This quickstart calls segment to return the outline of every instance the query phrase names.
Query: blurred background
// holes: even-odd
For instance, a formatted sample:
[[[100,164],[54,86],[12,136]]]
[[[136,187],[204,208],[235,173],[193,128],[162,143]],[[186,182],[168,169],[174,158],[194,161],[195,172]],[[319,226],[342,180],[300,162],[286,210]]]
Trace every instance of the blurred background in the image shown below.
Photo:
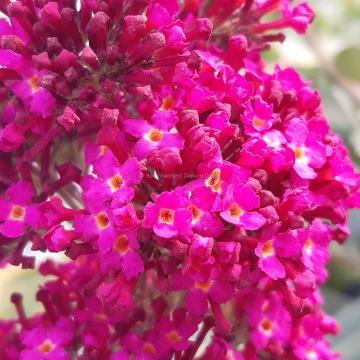
[[[312,81],[313,87],[319,89],[323,99],[323,108],[334,132],[341,134],[351,152],[351,156],[359,170],[360,164],[360,0],[307,0],[318,15],[307,36],[301,37],[290,31],[287,32],[287,39],[284,44],[275,46],[265,54],[270,69],[276,62],[283,67],[292,66],[301,72],[304,78]],[[344,360],[360,360],[360,211],[353,211],[350,215],[350,226],[352,235],[344,246],[332,245],[332,260],[329,266],[330,275],[328,283],[323,289],[325,300],[325,309],[339,321],[342,328],[341,335],[333,339],[334,349],[341,352]],[[23,270],[13,267],[9,267],[0,271],[0,292],[2,296],[0,307],[0,318],[9,318],[15,315],[13,307],[8,300],[12,291],[19,291],[23,293],[27,311],[33,313],[40,309],[35,300],[35,294],[40,283],[44,280],[33,270]]]

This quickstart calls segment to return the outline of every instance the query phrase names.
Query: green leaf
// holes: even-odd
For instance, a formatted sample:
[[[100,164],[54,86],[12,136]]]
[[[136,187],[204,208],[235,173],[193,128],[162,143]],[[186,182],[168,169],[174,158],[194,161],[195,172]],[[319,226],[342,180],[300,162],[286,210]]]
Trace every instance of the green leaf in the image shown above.
[[[351,47],[341,51],[336,57],[335,62],[337,68],[340,73],[349,78],[353,80],[360,81],[360,47]]]

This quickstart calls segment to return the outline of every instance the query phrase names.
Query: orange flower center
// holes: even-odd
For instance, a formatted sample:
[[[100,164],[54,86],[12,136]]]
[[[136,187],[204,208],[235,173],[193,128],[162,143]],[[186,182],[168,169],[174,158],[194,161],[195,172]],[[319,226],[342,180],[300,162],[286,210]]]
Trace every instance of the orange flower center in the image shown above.
[[[168,96],[162,100],[162,104],[160,108],[161,111],[167,111],[171,110],[174,106],[175,105],[175,101],[173,97],[172,96]]]
[[[188,208],[192,213],[192,223],[196,223],[200,218],[202,214],[202,212],[196,205],[192,204],[191,203],[188,207]]]
[[[149,343],[145,343],[142,348],[143,351],[151,354],[156,354],[157,351],[156,350],[153,344]]]
[[[244,212],[238,205],[238,204],[234,202],[229,206],[228,211],[230,215],[231,216],[238,220]]]
[[[157,142],[161,141],[164,135],[164,133],[160,130],[156,129],[152,129],[147,133],[146,137],[151,141],[156,143]]]
[[[95,218],[98,228],[102,230],[109,226],[109,223],[110,221],[107,215],[103,210],[102,212],[98,213]]]
[[[313,243],[311,239],[310,238],[306,240],[304,247],[307,254],[310,255],[312,251],[313,245]]]
[[[108,150],[109,150],[108,146],[104,145],[101,145],[100,148],[100,156],[101,156],[105,155]]]
[[[51,352],[55,347],[55,346],[51,341],[47,339],[48,340],[44,340],[44,342],[38,347],[39,351],[45,354],[47,354]]]
[[[95,313],[93,316],[94,320],[101,321],[107,320],[107,316],[103,313]]]
[[[109,185],[112,190],[115,191],[119,190],[124,185],[124,181],[121,175],[119,174],[117,174],[111,178],[108,182]]]
[[[205,182],[206,186],[210,187],[214,192],[220,192],[221,188],[221,182],[222,184],[221,177],[221,171],[219,168],[215,168]]]
[[[13,205],[10,213],[10,217],[12,220],[21,221],[24,219],[26,210],[24,207],[17,205]]]
[[[116,240],[114,244],[114,248],[122,255],[126,254],[129,249],[129,244],[128,237],[125,235],[120,235]]]
[[[262,330],[266,333],[271,333],[273,327],[273,323],[268,319],[265,319],[261,321],[260,326]]]
[[[32,90],[33,93],[37,92],[40,88],[39,83],[39,77],[37,75],[33,75],[28,81],[29,85],[31,86]]]
[[[161,208],[159,214],[159,219],[161,223],[164,223],[172,225],[174,221],[175,213],[175,211],[171,209]]]
[[[207,292],[212,285],[212,281],[210,279],[209,281],[203,282],[196,281],[194,287],[195,285],[195,288],[199,289],[205,292]]]
[[[263,257],[265,257],[265,258],[274,254],[273,241],[271,240],[269,240],[265,242],[263,246],[262,253]]]
[[[300,160],[304,160],[305,158],[305,153],[303,148],[301,147],[296,147],[294,150],[296,159]]]
[[[263,127],[265,125],[265,121],[259,118],[255,117],[254,117],[252,121],[254,127]]]
[[[182,339],[182,338],[178,333],[178,332],[174,330],[166,334],[166,338],[171,342],[173,343],[177,343],[181,341]]]

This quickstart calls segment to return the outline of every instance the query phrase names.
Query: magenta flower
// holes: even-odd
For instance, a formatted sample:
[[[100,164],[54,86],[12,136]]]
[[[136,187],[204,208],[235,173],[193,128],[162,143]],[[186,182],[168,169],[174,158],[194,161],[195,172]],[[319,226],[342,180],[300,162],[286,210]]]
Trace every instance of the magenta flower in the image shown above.
[[[327,326],[331,324],[326,324],[326,319],[320,319],[315,316],[309,315],[304,317],[298,325],[297,330],[296,338],[294,340],[294,352],[298,359],[305,360],[310,360],[314,358],[325,358],[339,360],[340,358],[339,354],[335,353],[335,355],[329,348],[329,342],[327,339],[323,339],[322,337],[324,329],[328,328],[329,333],[333,333]],[[338,329],[335,329],[335,334]]]
[[[265,219],[262,215],[255,211],[250,211],[260,207],[260,201],[259,197],[249,185],[239,183],[241,184],[233,184],[229,186],[224,197],[223,206],[223,210],[220,214],[223,219],[228,222],[237,225],[242,228],[248,230],[254,230],[258,229],[265,224]]]
[[[191,231],[192,212],[185,207],[185,200],[175,193],[164,192],[155,199],[156,203],[148,203],[144,210],[144,217],[143,226],[146,228],[152,228],[157,235],[166,238],[170,238],[179,234],[184,235]]]
[[[250,175],[250,172],[246,169],[225,161],[221,164],[214,161],[203,164],[199,169],[201,177],[196,184],[204,186],[211,190],[215,194],[219,195],[215,200],[214,209],[222,208],[218,202],[222,201],[220,195],[223,195],[229,185],[236,181],[246,182]]]
[[[245,130],[247,134],[252,134],[265,131],[271,128],[276,121],[277,120],[273,112],[272,106],[263,101],[260,97],[255,97],[253,107],[251,104],[247,104],[246,108],[243,115],[242,115],[241,119],[245,126]]]
[[[130,230],[130,231],[117,235],[113,239],[106,237],[99,238],[99,246],[100,252],[104,255],[104,262],[101,264],[104,271],[108,272],[112,270],[117,270],[121,269],[125,276],[129,278],[137,277],[144,269],[143,263],[137,251],[139,247],[136,230]]]
[[[88,190],[95,194],[98,192],[102,192],[100,196],[104,196],[108,199],[111,199],[113,206],[125,203],[131,200],[134,194],[133,186],[139,183],[141,176],[140,168],[136,159],[134,158],[129,158],[121,167],[118,162],[111,152],[107,151],[101,158],[94,163],[94,172],[105,185],[98,186],[97,182],[94,183],[94,188]]]
[[[85,241],[90,242],[95,242],[98,238],[100,242],[107,241],[116,237],[115,221],[112,209],[105,205],[99,204],[92,207],[90,214],[82,213],[75,215],[74,220],[74,227],[76,231]]]
[[[225,303],[229,300],[232,295],[232,289],[229,283],[219,280],[214,280],[210,279],[206,281],[195,281],[192,289],[188,293],[186,297],[185,303],[190,313],[195,316],[202,316],[207,312],[208,308],[208,301],[213,302],[216,304],[221,304]]]
[[[331,230],[324,224],[320,221],[316,219],[313,222],[307,233],[307,237],[302,250],[302,260],[305,266],[316,274],[317,279],[321,282],[325,280],[327,276],[327,272],[324,265],[328,262],[330,255],[328,247],[331,240]]]
[[[292,119],[289,123],[286,129],[286,135],[289,141],[289,143],[294,152],[295,156],[294,170],[301,178],[308,179],[312,179],[316,177],[315,169],[321,168],[324,164],[326,160],[326,146],[320,142],[318,135],[309,131],[306,126],[305,122],[300,119]]]
[[[160,320],[157,327],[160,334],[159,345],[161,352],[172,353],[168,350],[177,351],[182,351],[187,349],[190,344],[189,337],[195,333],[197,329],[197,326],[187,319],[185,311],[180,310],[173,314],[174,321],[164,317]]]
[[[171,22],[174,18],[179,10],[179,6],[176,0],[165,1],[165,0],[150,1],[149,7],[147,12],[147,16],[148,16],[151,24],[155,26],[160,27],[164,26]]]
[[[322,112],[321,97],[293,68],[267,67],[262,52],[286,38],[281,29],[290,28],[304,34],[315,15],[306,3],[293,6],[290,0],[173,0],[79,1],[1,1],[0,38],[0,109],[0,268],[10,265],[33,269],[37,263],[41,275],[47,277],[35,295],[43,310],[29,317],[18,292],[11,296],[18,318],[0,321],[0,359],[158,360],[229,359],[337,359],[326,336],[338,333],[337,323],[323,312],[319,286],[326,281],[330,241],[344,242],[349,233],[347,222],[349,209],[360,207],[360,180],[342,140],[332,132]],[[43,260],[39,252],[62,253],[59,260]]]
[[[139,140],[134,147],[134,154],[140,159],[144,159],[152,150],[168,147],[174,147],[182,149],[184,145],[184,140],[179,133],[169,131],[174,128],[177,118],[174,112],[170,111],[156,111],[151,119],[152,123],[147,122],[146,120],[136,119],[129,119],[124,121],[125,131]]]
[[[182,274],[180,270],[172,275],[172,289],[177,291],[182,290],[187,290],[185,301],[185,305],[187,309],[192,316],[199,317],[203,316],[208,312],[209,304],[214,316],[215,324],[219,332],[228,332],[231,327],[222,310],[221,305],[227,302],[233,295],[233,289],[231,285],[228,281],[218,278],[217,269],[213,266],[213,261],[205,256],[196,260],[196,256],[201,256],[201,251],[196,254],[192,253],[194,257],[190,266],[189,272]],[[201,246],[204,250],[206,251],[206,246]],[[200,267],[202,271],[198,271]],[[202,239],[202,242],[207,239]],[[201,249],[198,247],[198,251]]]
[[[267,149],[266,165],[270,171],[277,173],[286,170],[290,169],[293,165],[295,160],[295,155],[291,148],[288,146],[287,141],[283,134],[277,130],[271,130],[264,133],[262,137],[263,141],[266,143]]]
[[[282,1],[282,10],[288,22],[290,27],[292,28],[297,32],[301,34],[305,33],[309,25],[313,19],[315,15],[314,13],[307,3],[302,3],[298,5],[293,8],[290,7],[288,1]]]
[[[259,268],[263,271],[270,277],[275,280],[286,276],[286,272],[283,264],[281,260],[283,258],[296,258],[300,256],[301,250],[306,236],[305,232],[301,231],[292,230],[285,233],[276,233],[278,226],[274,226],[263,231],[259,242],[255,250],[255,253],[259,259]]]
[[[57,359],[71,359],[65,348],[73,339],[74,333],[74,325],[68,318],[61,318],[57,321],[56,326],[51,327],[43,326],[36,327],[29,331],[24,332],[22,341],[26,348],[26,349],[21,352],[20,357],[21,360],[37,360],[50,359],[48,360]]]
[[[0,149],[5,152],[15,151],[14,150],[21,146],[25,139],[23,135],[26,129],[25,127],[19,124],[11,123],[10,123],[6,125],[0,131]]]
[[[45,71],[37,71],[30,61],[24,57],[10,50],[0,50],[0,64],[7,67],[7,68],[15,71],[18,76],[15,80],[9,81],[9,86],[14,93],[29,107],[29,110],[43,117],[49,116],[54,108],[56,103],[54,98],[46,89],[41,86],[41,78],[48,73]]]
[[[189,186],[188,193],[185,189],[185,196],[189,197],[188,203],[186,207],[192,214],[191,224],[193,231],[203,236],[216,237],[222,233],[224,226],[222,222],[218,216],[212,212],[217,196],[216,192],[214,192],[208,187],[201,184],[195,180],[194,184]],[[180,194],[184,191],[182,188]]]
[[[280,298],[274,294],[269,298],[264,298],[262,294],[258,293],[259,294],[251,294],[247,300],[246,311],[251,329],[251,340],[257,349],[263,349],[267,347],[269,343],[274,343],[276,347],[282,347],[286,345],[290,337],[291,321],[291,317],[289,313],[283,305]]]
[[[29,183],[22,180],[11,185],[6,192],[7,198],[6,200],[0,198],[1,211],[0,220],[1,223],[0,228],[0,232],[5,236],[11,238],[15,238],[24,234],[26,230],[26,226],[36,227],[40,219],[40,213],[37,205],[30,203],[35,194],[32,185]]]

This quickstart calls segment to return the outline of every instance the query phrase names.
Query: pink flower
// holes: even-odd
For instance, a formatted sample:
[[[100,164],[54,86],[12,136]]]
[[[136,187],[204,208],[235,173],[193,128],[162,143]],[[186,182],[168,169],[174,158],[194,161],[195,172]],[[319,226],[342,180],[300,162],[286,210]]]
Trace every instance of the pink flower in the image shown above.
[[[329,259],[330,255],[328,247],[331,240],[331,230],[324,224],[319,220],[315,219],[312,224],[307,234],[307,238],[304,244],[302,251],[302,260],[305,266],[312,271],[313,271],[319,281],[322,282],[327,278],[327,272],[325,266]]]
[[[151,117],[152,123],[147,122],[146,120],[136,119],[129,119],[124,121],[126,132],[139,139],[134,148],[134,152],[137,157],[140,160],[146,157],[152,150],[168,147],[174,147],[182,149],[185,142],[179,133],[169,131],[174,128],[175,124],[178,120],[176,116],[172,111],[168,112],[158,111]]]
[[[290,338],[291,321],[291,317],[289,313],[284,307],[280,298],[275,293],[266,299],[261,293],[250,294],[247,300],[245,307],[248,319],[251,329],[251,340],[257,349],[264,349],[271,343],[280,349],[286,346]]]
[[[286,130],[286,135],[293,150],[295,155],[294,169],[299,176],[304,179],[313,179],[317,176],[314,170],[322,167],[326,160],[326,149],[325,145],[321,143],[317,135],[308,130],[304,121],[300,119],[294,118],[288,124]]]
[[[195,180],[194,184],[189,186],[189,189],[187,194],[189,198],[186,208],[190,210],[192,214],[191,226],[194,231],[203,236],[216,237],[222,233],[224,227],[222,222],[217,215],[212,212],[214,204],[217,198],[217,194],[213,192],[210,188],[199,184],[199,182]],[[181,188],[180,193],[184,190]],[[197,185],[200,185],[198,188]]]
[[[142,260],[138,253],[139,246],[137,238],[137,230],[131,230],[124,233],[116,235],[116,237],[112,239],[108,238],[99,238],[99,247],[100,251],[104,256],[104,260],[102,264],[102,267],[104,271],[108,272],[112,270],[116,270],[121,269],[127,278],[131,278],[136,277],[143,272],[144,268]]]
[[[0,220],[1,223],[0,228],[0,232],[5,236],[11,238],[15,238],[24,234],[26,230],[26,225],[33,227],[37,226],[40,219],[40,213],[37,205],[30,204],[32,199],[35,194],[32,186],[30,183],[23,181],[18,181],[9,187],[6,192],[7,200],[0,198],[1,211]]]
[[[163,352],[166,348],[175,351],[182,351],[188,348],[190,344],[189,337],[195,333],[197,329],[197,326],[187,319],[185,311],[179,309],[178,311],[175,310],[172,315],[173,317],[173,321],[165,317],[160,320],[157,326],[157,330],[159,331],[160,335],[159,344]]]
[[[228,188],[224,197],[223,204],[223,210],[220,214],[223,219],[229,223],[237,225],[242,228],[248,230],[254,230],[258,229],[265,224],[265,218],[256,211],[250,211],[260,207],[260,202],[259,197],[250,186],[241,183],[239,184],[231,184]]]
[[[149,6],[147,15],[151,23],[155,26],[160,27],[168,24],[175,16],[179,10],[179,6],[177,0],[168,0],[170,1],[162,0],[151,0]]]
[[[262,137],[267,146],[267,158],[266,167],[271,171],[277,173],[289,169],[293,166],[295,159],[295,155],[291,148],[289,147],[286,139],[280,131],[276,130],[271,130],[264,133]]]
[[[339,360],[340,358],[339,354],[332,352],[329,347],[329,341],[322,338],[323,334],[324,324],[325,323],[316,317],[311,315],[308,315],[303,317],[297,327],[297,331],[296,336],[293,343],[294,352],[297,357],[302,360],[321,359],[330,359]]]
[[[142,175],[141,176],[140,168],[136,159],[134,158],[129,158],[125,163],[120,166],[118,162],[111,152],[107,151],[103,156],[94,163],[94,172],[103,183],[100,187],[95,183],[93,189],[89,189],[92,193],[103,192],[100,196],[106,196],[107,199],[111,199],[113,206],[125,203],[131,200],[134,194],[133,186],[139,183]]]
[[[166,238],[170,238],[179,234],[184,235],[190,232],[191,226],[192,212],[185,207],[185,199],[183,199],[176,193],[164,192],[155,199],[156,203],[148,203],[144,210],[144,217],[143,226],[146,228],[152,228],[157,235]]]
[[[306,236],[305,232],[292,230],[284,233],[276,233],[278,225],[276,225],[264,230],[260,238],[260,240],[255,250],[255,254],[259,257],[259,268],[274,280],[286,277],[286,272],[284,266],[281,261],[282,258],[291,258],[295,259],[299,256]]]
[[[93,242],[99,238],[99,241],[107,241],[116,237],[115,221],[112,209],[107,206],[100,204],[94,204],[91,209],[91,214],[83,213],[77,214],[74,218],[74,227],[76,231],[84,240],[89,242]]]
[[[195,281],[192,289],[188,293],[185,300],[185,303],[190,313],[196,316],[202,316],[207,312],[208,308],[208,300],[218,304],[226,303],[232,295],[232,288],[228,282],[214,279],[210,279],[206,281]]]
[[[26,130],[24,126],[20,125],[21,124],[10,123],[0,130],[0,149],[5,152],[15,151],[14,150],[21,146],[25,139],[23,135],[25,131]]]
[[[29,331],[25,331],[23,337],[22,341],[26,348],[26,349],[21,352],[20,357],[21,360],[40,360],[47,359],[51,360],[64,359],[71,359],[65,348],[73,339],[74,333],[74,325],[68,318],[62,318],[57,321],[56,325],[51,327],[43,326],[36,327]]]
[[[100,299],[103,304],[116,308],[122,307],[125,308],[131,308],[133,305],[133,301],[132,292],[135,284],[132,278],[131,281],[122,275],[118,275],[115,279],[110,279],[107,281],[101,283],[96,292],[97,297]]]
[[[293,8],[290,8],[288,1],[282,1],[282,10],[284,15],[287,20],[288,18],[289,26],[292,28],[298,33],[302,34],[305,33],[309,25],[313,21],[315,15],[313,11],[307,3],[303,3],[299,4]]]
[[[253,106],[249,102],[245,109],[244,114],[240,117],[245,126],[245,130],[247,134],[254,134],[265,131],[271,128],[274,123],[277,120],[273,112],[272,106],[263,101],[260,97],[256,96],[253,101]]]
[[[7,83],[11,89],[29,108],[29,110],[44,117],[49,116],[54,108],[56,103],[54,98],[46,89],[41,86],[41,78],[46,75],[47,71],[37,71],[31,63],[24,57],[10,50],[6,49],[0,51],[0,64],[15,71],[20,75],[20,79]]]

